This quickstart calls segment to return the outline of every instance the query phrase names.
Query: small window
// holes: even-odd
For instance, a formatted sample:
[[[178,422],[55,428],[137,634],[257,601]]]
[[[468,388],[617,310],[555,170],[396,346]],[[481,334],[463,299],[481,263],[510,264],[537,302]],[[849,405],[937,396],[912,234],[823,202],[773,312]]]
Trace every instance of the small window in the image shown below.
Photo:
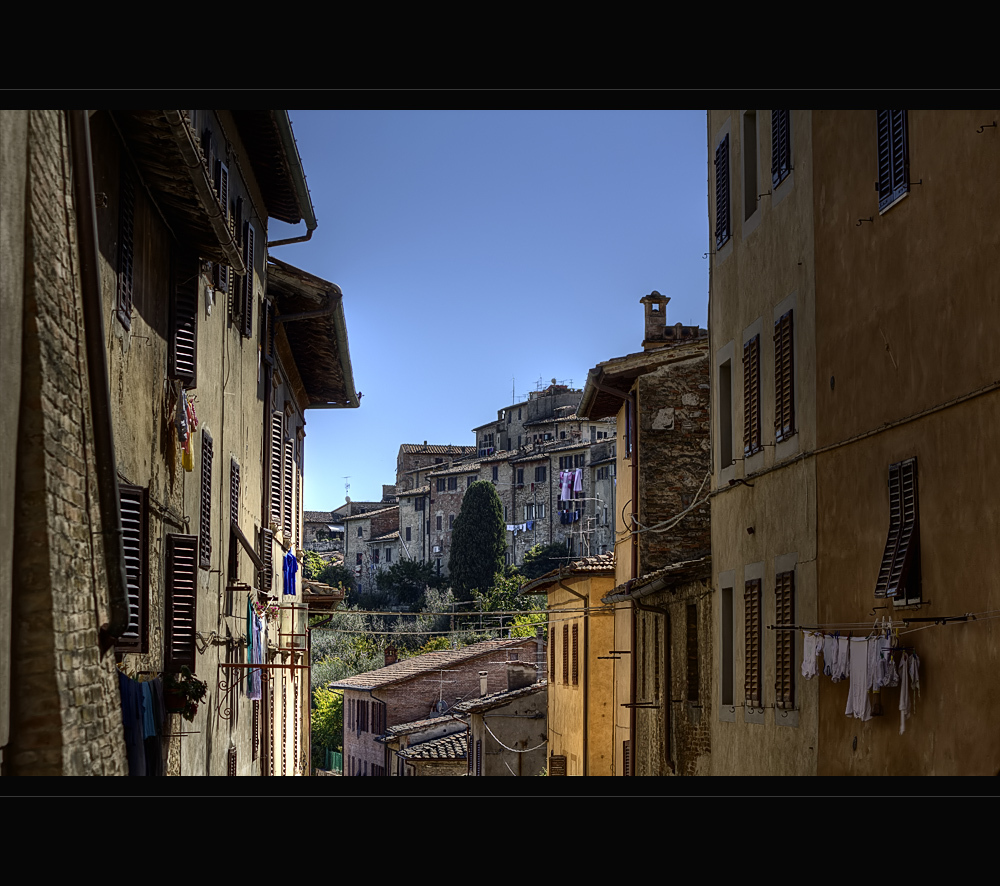
[[[414,498],[414,511],[421,511],[425,510],[425,500],[422,496]]]
[[[356,565],[360,567],[363,563],[363,554],[359,552],[359,553],[356,554]]]
[[[535,482],[545,482],[547,473],[547,469],[545,466],[535,467]]]
[[[730,203],[729,148],[729,135],[727,134],[717,147],[715,157],[716,201],[716,225],[715,240],[717,248],[727,242],[731,236]]]
[[[436,520],[436,528],[439,532],[443,527],[443,519],[442,515],[437,515]]]
[[[498,482],[498,466],[493,466],[492,471],[492,479],[494,483]]]
[[[450,513],[449,518],[449,531],[453,529],[454,525],[455,515]]]
[[[889,530],[875,589],[875,597],[892,597],[899,603],[910,603],[919,602],[921,595],[921,581],[916,457],[890,465],[888,475],[889,501]]]
[[[407,526],[405,529],[405,540],[409,542],[410,540],[411,542],[411,527]]]
[[[385,561],[388,565],[392,560],[392,548],[385,548]]]
[[[517,469],[517,485],[522,486],[524,482],[524,469]]]
[[[445,478],[438,478],[436,482],[436,491],[440,493],[446,491],[446,482]]]
[[[772,186],[777,187],[788,175],[791,170],[790,110],[771,110],[771,164]]]
[[[363,527],[359,525],[357,531],[357,537],[362,539],[363,535]]]
[[[458,487],[458,477],[449,477],[447,483],[448,491],[456,491]]]
[[[877,114],[878,164],[878,176],[877,187],[879,199],[879,212],[883,211],[908,192],[909,182],[908,135],[907,126],[907,110],[878,110]]]
[[[124,168],[120,175],[119,206],[118,275],[118,294],[117,317],[125,329],[130,329],[133,303],[134,259],[134,216],[135,200],[133,178]]]

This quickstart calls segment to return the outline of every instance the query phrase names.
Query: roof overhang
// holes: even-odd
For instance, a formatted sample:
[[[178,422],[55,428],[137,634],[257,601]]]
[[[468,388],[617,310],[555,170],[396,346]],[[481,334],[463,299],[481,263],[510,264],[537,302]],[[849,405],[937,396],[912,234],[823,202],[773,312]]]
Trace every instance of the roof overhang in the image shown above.
[[[711,579],[711,555],[707,554],[701,557],[673,564],[618,586],[609,594],[601,599],[606,604],[640,599],[663,590],[669,591],[681,585],[694,581]]]

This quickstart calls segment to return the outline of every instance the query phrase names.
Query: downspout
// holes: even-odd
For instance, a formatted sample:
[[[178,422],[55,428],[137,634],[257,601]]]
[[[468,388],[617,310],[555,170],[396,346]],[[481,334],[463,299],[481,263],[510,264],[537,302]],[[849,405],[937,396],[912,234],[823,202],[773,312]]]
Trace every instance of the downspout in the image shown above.
[[[268,248],[310,240],[313,232],[318,224],[311,201],[304,173],[287,110],[275,111],[273,116],[286,157],[289,161],[290,173],[301,213],[306,223],[307,231],[306,235],[275,241],[271,241],[266,244]]]
[[[557,583],[559,587],[583,601],[584,605],[584,627],[583,650],[584,672],[583,701],[582,757],[583,761],[583,776],[589,775],[588,738],[589,690],[590,664],[589,653],[589,596],[580,593],[564,584],[562,580],[562,565],[557,575]]]
[[[66,111],[70,129],[73,175],[73,186],[81,269],[81,284],[87,364],[99,502],[109,599],[109,622],[99,626],[99,645],[102,656],[128,627],[128,589],[113,430],[107,362],[103,343],[104,327],[88,111],[84,110]]]

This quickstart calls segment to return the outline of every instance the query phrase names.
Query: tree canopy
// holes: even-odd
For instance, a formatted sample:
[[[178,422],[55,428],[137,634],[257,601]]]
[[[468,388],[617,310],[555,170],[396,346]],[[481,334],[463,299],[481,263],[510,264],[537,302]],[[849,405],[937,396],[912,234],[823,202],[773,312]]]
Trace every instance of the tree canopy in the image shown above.
[[[560,541],[545,545],[538,544],[534,546],[525,553],[523,564],[519,568],[519,572],[529,581],[540,577],[562,565],[569,564],[569,551],[565,542]]]
[[[468,487],[453,528],[451,552],[448,566],[452,583],[458,597],[463,600],[471,600],[473,589],[486,590],[493,586],[496,574],[503,572],[506,547],[501,503],[492,482],[478,481]]]

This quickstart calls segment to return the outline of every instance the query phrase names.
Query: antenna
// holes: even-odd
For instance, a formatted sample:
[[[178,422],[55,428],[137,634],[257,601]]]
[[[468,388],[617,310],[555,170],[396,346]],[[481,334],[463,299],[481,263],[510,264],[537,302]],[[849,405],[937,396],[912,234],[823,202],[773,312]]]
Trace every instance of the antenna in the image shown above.
[[[349,497],[350,484],[349,479],[350,481],[350,475],[344,476],[345,484],[345,497]]]

